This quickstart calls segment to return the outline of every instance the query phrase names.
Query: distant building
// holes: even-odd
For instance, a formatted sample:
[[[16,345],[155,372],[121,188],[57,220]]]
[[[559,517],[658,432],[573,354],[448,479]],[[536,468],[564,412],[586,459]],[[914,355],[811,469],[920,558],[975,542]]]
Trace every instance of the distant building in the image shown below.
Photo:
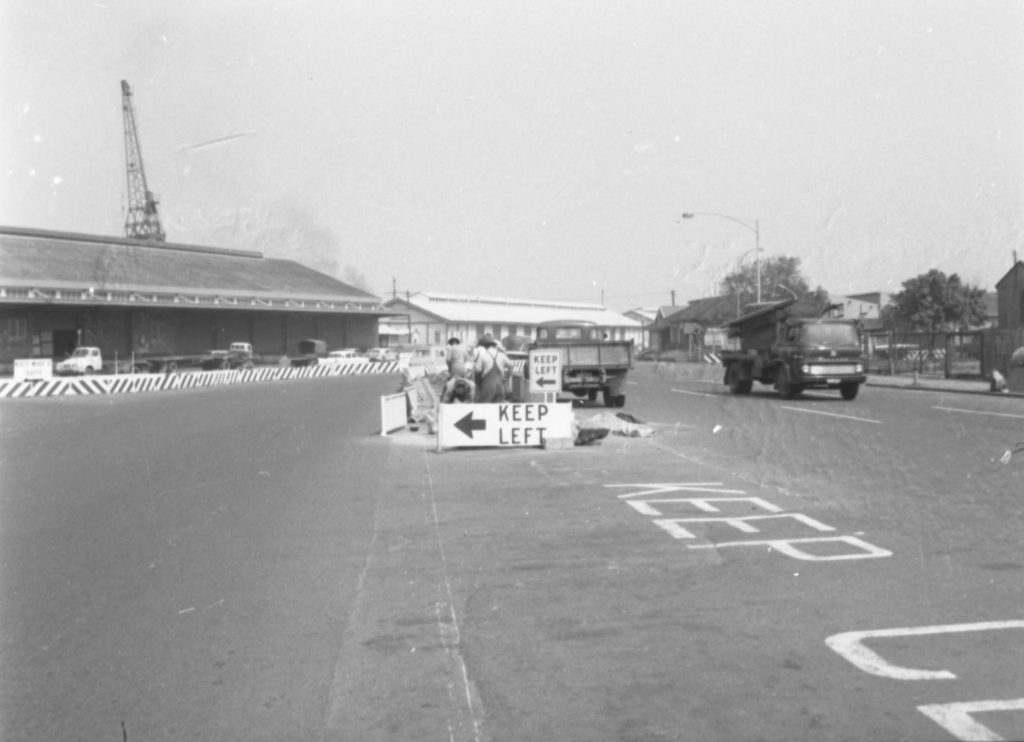
[[[997,321],[999,329],[1006,330],[1016,330],[1024,326],[1024,262],[1019,261],[996,283],[997,303]]]
[[[458,337],[463,344],[472,345],[486,332],[498,339],[514,336],[533,338],[540,323],[553,320],[580,320],[593,322],[606,330],[609,340],[633,340],[638,347],[643,342],[642,324],[638,321],[597,304],[457,295],[420,291],[404,297],[397,296],[385,302],[384,306],[389,312],[403,314],[405,318],[388,320],[385,324],[392,330],[404,330],[399,343],[442,345],[451,337]]]
[[[864,328],[869,331],[882,329],[881,314],[881,309],[891,301],[892,295],[886,292],[868,292],[857,294],[834,297],[830,297],[831,303],[840,304],[839,308],[833,311],[832,316],[837,317],[860,320]]]
[[[641,326],[641,340],[637,345],[639,350],[647,348],[650,344],[648,328],[654,323],[657,318],[659,309],[656,307],[638,307],[622,313],[627,317],[640,322]]]
[[[649,328],[651,347],[657,350],[682,349],[689,351],[704,348],[724,347],[726,336],[723,327],[725,323],[738,316],[742,310],[733,298],[725,296],[714,296],[690,301],[686,306],[664,306],[659,309],[655,320]]]

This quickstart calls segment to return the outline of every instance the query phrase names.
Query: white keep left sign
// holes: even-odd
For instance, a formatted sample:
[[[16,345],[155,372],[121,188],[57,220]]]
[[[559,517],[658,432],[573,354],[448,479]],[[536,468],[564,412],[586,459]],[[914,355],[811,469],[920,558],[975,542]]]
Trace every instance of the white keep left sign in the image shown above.
[[[573,436],[573,420],[572,405],[568,403],[495,403],[491,404],[442,404],[438,406],[438,448],[465,447],[518,446],[524,447],[543,445],[546,438],[553,437],[564,438]]]

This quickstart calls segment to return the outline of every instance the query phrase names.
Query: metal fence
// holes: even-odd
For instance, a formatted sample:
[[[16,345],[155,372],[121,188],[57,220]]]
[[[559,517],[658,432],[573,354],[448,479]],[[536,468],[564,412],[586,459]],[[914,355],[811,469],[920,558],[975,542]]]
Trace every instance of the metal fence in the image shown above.
[[[1008,371],[1009,359],[1015,349],[1024,345],[1024,330],[1000,330],[991,328],[977,331],[924,333],[898,332],[869,333],[865,337],[865,351],[869,373],[884,374],[912,374],[949,378],[989,378],[994,369],[1005,375]]]

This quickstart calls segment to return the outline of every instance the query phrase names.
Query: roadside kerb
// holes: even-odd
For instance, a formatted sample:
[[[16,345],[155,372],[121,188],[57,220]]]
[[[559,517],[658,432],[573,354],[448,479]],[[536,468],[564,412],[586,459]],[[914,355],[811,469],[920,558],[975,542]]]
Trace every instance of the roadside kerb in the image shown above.
[[[944,379],[921,377],[880,375],[872,374],[867,377],[866,386],[895,388],[922,391],[963,393],[990,396],[1024,396],[1024,394],[1009,392],[992,392],[989,382],[983,379]],[[665,379],[676,380],[692,380],[708,382],[722,383],[723,367],[711,364],[656,362],[653,369],[655,374]]]

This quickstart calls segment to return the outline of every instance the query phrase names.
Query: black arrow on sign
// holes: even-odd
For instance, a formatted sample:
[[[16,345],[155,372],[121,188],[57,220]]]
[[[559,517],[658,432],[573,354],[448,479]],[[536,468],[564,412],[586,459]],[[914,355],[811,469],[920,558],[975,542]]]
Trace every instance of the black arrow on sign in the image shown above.
[[[455,423],[455,427],[467,436],[473,439],[473,430],[486,430],[486,419],[481,419],[477,420],[473,419],[473,413],[472,411],[466,415]]]
[[[544,378],[540,378],[536,380],[536,384],[540,386],[551,385],[556,385],[558,380]]]

